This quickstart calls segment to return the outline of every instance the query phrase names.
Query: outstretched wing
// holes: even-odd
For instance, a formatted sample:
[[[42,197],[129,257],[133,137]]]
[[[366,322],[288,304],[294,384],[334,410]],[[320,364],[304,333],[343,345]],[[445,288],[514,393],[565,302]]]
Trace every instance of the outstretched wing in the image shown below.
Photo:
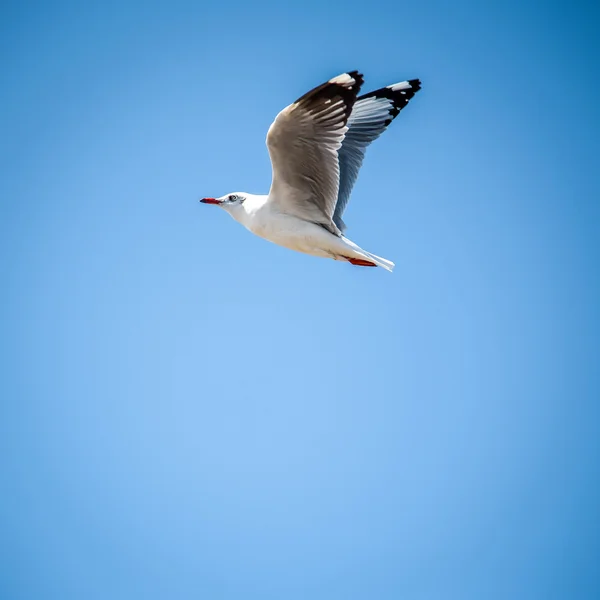
[[[339,152],[340,179],[338,196],[333,218],[336,225],[343,232],[346,227],[341,217],[347,205],[363,161],[366,150],[370,143],[377,139],[421,87],[418,78],[394,84],[366,94],[357,99],[347,122],[348,129]]]
[[[339,193],[340,170],[338,153],[347,130],[347,123],[363,81],[362,75],[355,70],[338,76],[309,92],[280,112],[269,129],[266,140],[273,168],[273,177],[269,198],[281,211],[324,226],[339,235],[333,219]]]

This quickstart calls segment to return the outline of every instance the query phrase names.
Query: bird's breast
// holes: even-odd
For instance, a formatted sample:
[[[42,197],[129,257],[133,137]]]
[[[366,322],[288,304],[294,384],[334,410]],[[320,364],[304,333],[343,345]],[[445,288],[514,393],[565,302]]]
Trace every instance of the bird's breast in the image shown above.
[[[271,210],[265,210],[261,215],[261,211],[254,215],[247,225],[248,229],[256,235],[271,242],[296,251],[321,256],[331,256],[330,247],[340,241],[328,231],[320,225],[303,220],[291,215]]]

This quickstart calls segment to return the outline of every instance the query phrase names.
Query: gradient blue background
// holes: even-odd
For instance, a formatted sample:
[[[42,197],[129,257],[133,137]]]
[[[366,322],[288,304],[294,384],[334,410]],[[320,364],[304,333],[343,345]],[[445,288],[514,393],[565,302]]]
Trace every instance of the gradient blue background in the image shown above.
[[[599,270],[598,16],[592,3],[433,2],[327,2],[3,3],[0,16],[1,278],[2,282],[0,464],[2,469],[0,595],[4,599],[483,599],[590,599],[600,597],[600,491]],[[275,114],[305,91],[340,72],[356,68],[366,73],[366,91],[406,78],[421,77],[424,89],[370,150],[346,216],[351,239],[398,264],[393,274],[300,255],[255,238],[218,209],[198,204],[197,198],[239,190],[267,193],[271,169],[263,138]]]

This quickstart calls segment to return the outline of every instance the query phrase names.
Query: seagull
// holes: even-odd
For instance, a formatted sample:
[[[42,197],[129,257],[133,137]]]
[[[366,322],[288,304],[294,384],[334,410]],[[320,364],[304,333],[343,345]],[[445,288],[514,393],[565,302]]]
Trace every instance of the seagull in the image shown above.
[[[347,262],[357,266],[381,267],[392,272],[395,263],[364,250],[344,236],[345,226],[342,218],[363,161],[367,147],[380,136],[421,87],[419,79],[407,80],[358,96],[364,79],[359,71],[349,71],[333,78],[308,92],[280,112],[268,130],[266,142],[272,165],[272,180],[269,195],[263,195],[235,192],[219,197],[203,197],[200,202],[219,206],[251,232],[271,242],[302,253]]]

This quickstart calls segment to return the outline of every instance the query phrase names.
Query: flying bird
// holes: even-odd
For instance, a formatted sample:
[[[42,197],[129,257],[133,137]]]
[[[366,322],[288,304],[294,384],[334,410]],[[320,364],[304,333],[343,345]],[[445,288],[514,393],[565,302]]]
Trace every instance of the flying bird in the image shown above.
[[[310,91],[282,110],[269,128],[266,141],[272,165],[272,184],[268,195],[258,195],[241,192],[230,193],[217,198],[202,198],[201,202],[220,206],[251,232],[274,243],[302,253],[343,261],[359,266],[379,266],[391,272],[395,263],[364,250],[344,236],[345,226],[342,218],[369,144],[380,136],[421,87],[419,79],[404,81],[358,96],[364,80],[359,71],[351,71],[337,76]]]

